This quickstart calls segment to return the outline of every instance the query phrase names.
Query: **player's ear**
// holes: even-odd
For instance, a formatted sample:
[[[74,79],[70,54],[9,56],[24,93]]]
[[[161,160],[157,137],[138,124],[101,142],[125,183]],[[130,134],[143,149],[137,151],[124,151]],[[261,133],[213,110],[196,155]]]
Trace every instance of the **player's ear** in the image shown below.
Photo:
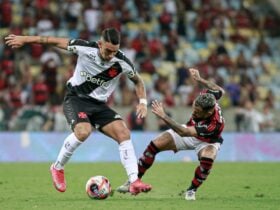
[[[97,43],[99,48],[101,48],[102,44],[102,40],[98,40]]]
[[[210,115],[212,115],[214,111],[214,108],[212,108],[206,112]]]

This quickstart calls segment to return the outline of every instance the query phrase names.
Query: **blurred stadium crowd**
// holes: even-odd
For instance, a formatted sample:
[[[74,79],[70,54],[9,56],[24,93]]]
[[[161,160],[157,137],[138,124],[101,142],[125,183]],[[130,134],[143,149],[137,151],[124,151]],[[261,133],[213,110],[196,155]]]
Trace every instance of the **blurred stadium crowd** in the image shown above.
[[[68,129],[62,111],[61,105],[65,91],[65,83],[70,78],[75,66],[76,56],[53,48],[39,45],[26,46],[17,50],[13,50],[5,46],[3,37],[8,34],[39,35],[57,36],[93,40],[98,40],[100,31],[107,27],[114,27],[122,31],[122,38],[121,49],[134,63],[145,81],[149,103],[154,99],[162,100],[167,107],[190,106],[199,89],[192,84],[187,71],[187,67],[197,67],[203,77],[213,79],[226,90],[227,94],[221,102],[223,109],[235,108],[236,129],[241,131],[245,129],[250,120],[255,124],[247,131],[273,130],[273,117],[272,110],[280,110],[280,97],[276,93],[280,93],[280,19],[279,14],[267,1],[249,0],[117,0],[67,0],[63,1],[51,0],[0,0],[0,29],[2,38],[0,42],[0,130],[51,130],[62,131]],[[132,86],[125,78],[121,78],[118,90],[113,94],[108,103],[114,106],[131,106],[135,104],[135,98]],[[139,130],[146,129],[143,122],[136,122],[132,113],[129,117],[132,130],[134,124],[140,124]]]

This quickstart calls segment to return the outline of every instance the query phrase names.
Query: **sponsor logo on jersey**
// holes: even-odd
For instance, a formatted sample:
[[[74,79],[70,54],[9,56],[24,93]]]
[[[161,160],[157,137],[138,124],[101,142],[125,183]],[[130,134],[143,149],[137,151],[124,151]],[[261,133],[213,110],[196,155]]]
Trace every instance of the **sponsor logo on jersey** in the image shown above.
[[[80,74],[83,77],[85,77],[85,80],[89,82],[92,82],[93,84],[97,84],[98,86],[107,87],[109,86],[109,82],[107,82],[107,81],[100,78],[97,78],[90,74],[90,73],[83,71],[81,71]]]

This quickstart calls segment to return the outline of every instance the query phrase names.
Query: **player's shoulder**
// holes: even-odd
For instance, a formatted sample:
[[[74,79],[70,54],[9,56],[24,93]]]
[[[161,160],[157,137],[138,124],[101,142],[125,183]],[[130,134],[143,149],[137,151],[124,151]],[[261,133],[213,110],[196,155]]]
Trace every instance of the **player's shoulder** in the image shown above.
[[[130,66],[133,70],[135,69],[134,65],[131,61],[125,54],[123,51],[119,50],[118,50],[117,54],[115,56],[116,58],[122,61]]]
[[[78,46],[89,47],[98,48],[98,43],[95,41],[89,41],[81,39],[71,39],[68,44],[70,46]]]

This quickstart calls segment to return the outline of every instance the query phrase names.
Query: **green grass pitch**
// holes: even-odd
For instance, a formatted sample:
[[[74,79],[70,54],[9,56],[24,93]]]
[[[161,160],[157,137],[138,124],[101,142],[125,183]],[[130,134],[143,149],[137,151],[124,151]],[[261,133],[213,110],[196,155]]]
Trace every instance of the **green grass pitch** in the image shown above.
[[[41,210],[60,209],[82,209],[127,210],[125,209],[138,210],[178,210],[184,209],[195,210],[227,209],[246,210],[273,210],[280,209],[280,170],[279,163],[216,163],[207,181],[202,185],[197,194],[197,201],[186,201],[179,195],[181,190],[185,189],[191,181],[196,163],[180,163],[155,163],[142,180],[153,185],[153,190],[149,193],[132,196],[128,194],[120,194],[115,192],[113,196],[105,200],[92,200],[88,198],[85,192],[85,184],[89,177],[96,175],[103,175],[108,177],[114,189],[126,180],[125,172],[120,163],[71,163],[66,166],[67,189],[66,193],[59,193],[53,187],[49,172],[49,163],[0,163],[0,209],[7,210],[25,210],[37,209]]]

